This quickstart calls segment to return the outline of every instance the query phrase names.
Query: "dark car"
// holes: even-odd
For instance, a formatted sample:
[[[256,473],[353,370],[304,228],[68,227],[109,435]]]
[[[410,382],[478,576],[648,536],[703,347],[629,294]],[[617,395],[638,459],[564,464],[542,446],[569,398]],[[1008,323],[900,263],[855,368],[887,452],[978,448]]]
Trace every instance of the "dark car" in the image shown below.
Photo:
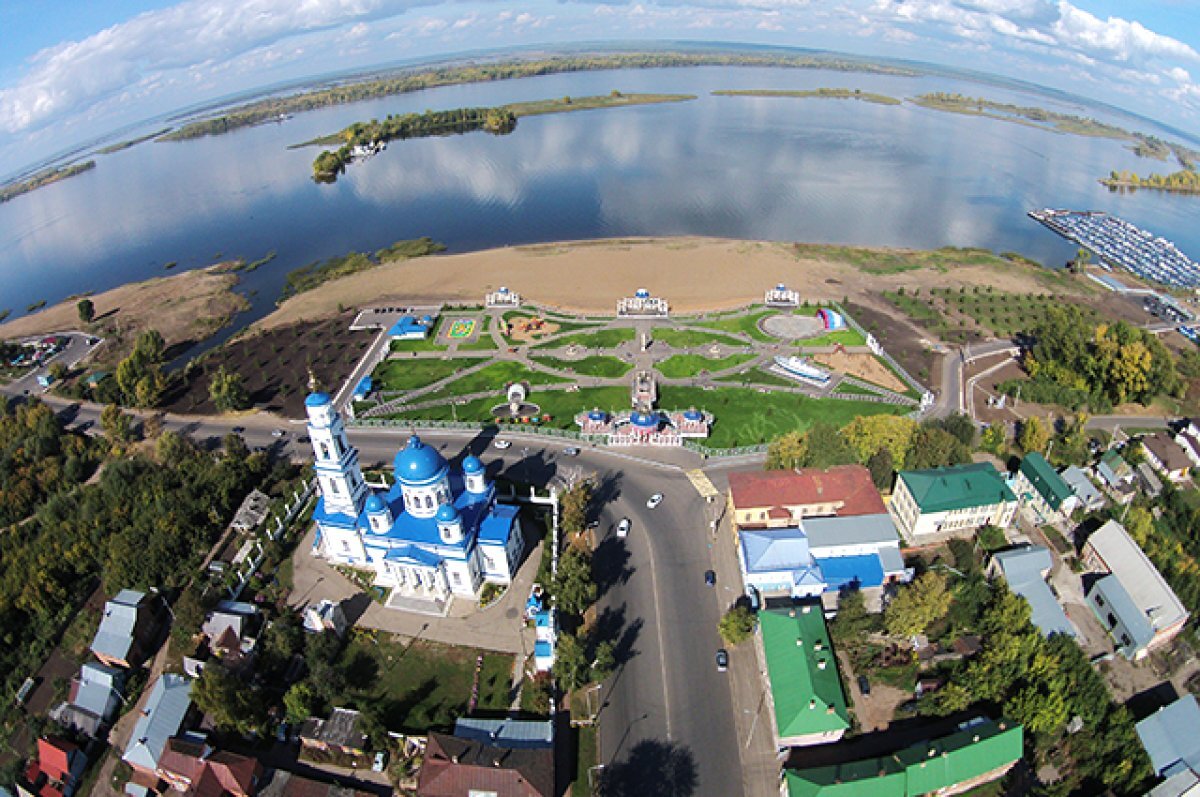
[[[715,586],[716,582],[716,575],[715,571],[711,570],[706,570],[704,574],[704,579],[706,584],[710,586]]]
[[[724,672],[728,669],[729,659],[727,650],[722,648],[717,650],[716,657],[717,670],[720,672]]]
[[[868,678],[864,675],[859,675],[857,678],[857,684],[862,695],[865,696],[870,696],[870,684]]]

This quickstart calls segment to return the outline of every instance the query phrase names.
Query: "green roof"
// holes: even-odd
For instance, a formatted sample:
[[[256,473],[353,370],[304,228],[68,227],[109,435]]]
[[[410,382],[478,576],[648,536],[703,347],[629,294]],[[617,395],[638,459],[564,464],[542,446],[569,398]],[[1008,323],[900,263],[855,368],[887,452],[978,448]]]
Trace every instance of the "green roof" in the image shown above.
[[[840,765],[785,771],[789,797],[914,797],[945,789],[1008,766],[1021,758],[1023,750],[1023,726],[984,720],[977,724],[945,737],[908,748],[890,756],[863,760]]]
[[[1014,494],[992,464],[983,462],[918,471],[901,471],[899,477],[905,484],[922,512],[951,511],[1016,501]]]
[[[1019,470],[1051,507],[1057,511],[1064,501],[1073,495],[1069,486],[1040,453],[1034,452],[1025,456],[1020,465]]]
[[[836,662],[820,605],[806,605],[790,610],[771,610],[760,612],[759,619],[774,707],[778,736],[784,738],[849,729],[849,720]]]

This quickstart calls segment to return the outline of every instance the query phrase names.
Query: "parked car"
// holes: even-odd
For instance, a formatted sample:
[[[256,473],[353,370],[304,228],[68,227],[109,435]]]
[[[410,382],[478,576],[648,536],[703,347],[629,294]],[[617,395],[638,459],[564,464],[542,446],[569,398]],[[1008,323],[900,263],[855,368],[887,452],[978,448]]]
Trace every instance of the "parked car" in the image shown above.
[[[272,437],[277,438],[281,438],[285,436],[286,432],[281,429],[274,429],[271,433]]]
[[[576,447],[568,447],[563,449],[562,454],[566,456],[570,456],[572,457],[576,456],[580,453],[580,449]]]
[[[627,518],[622,518],[617,525],[617,538],[625,538],[627,535],[631,526],[631,521]]]
[[[656,493],[650,497],[647,502],[647,506],[649,509],[653,509],[657,507],[661,503],[663,499],[663,495],[660,493]]]
[[[704,576],[705,583],[710,586],[715,586],[716,582],[716,572],[710,569],[705,571]]]
[[[496,439],[493,444],[494,448],[502,450],[507,449],[512,445],[510,441],[503,439]]]
[[[862,695],[865,696],[870,696],[870,684],[868,678],[864,675],[860,674],[857,678],[857,684]]]
[[[729,659],[727,649],[722,648],[717,650],[716,655],[717,672],[724,672],[728,669]]]
[[[236,434],[241,434],[246,431],[245,427],[241,426],[233,426],[231,431]]]
[[[383,772],[385,768],[387,759],[387,753],[384,751],[378,751],[375,755],[372,766],[372,771],[377,772]]]

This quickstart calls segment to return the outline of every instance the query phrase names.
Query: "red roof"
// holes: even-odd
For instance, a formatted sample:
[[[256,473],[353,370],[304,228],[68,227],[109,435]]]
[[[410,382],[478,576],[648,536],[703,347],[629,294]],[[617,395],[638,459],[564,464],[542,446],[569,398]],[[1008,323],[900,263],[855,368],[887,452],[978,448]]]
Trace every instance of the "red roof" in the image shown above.
[[[458,797],[473,790],[496,793],[499,797],[552,797],[555,790],[553,749],[504,749],[487,746],[476,742],[436,733],[429,733],[425,758],[418,777],[417,794],[421,797]]]
[[[184,793],[198,797],[220,797],[225,794],[247,795],[254,793],[254,782],[263,769],[256,759],[228,752],[207,752],[205,745],[180,738],[168,740],[159,762],[159,772],[186,781],[192,785]]]
[[[735,508],[739,510],[837,503],[836,516],[852,516],[884,513],[886,509],[867,469],[860,465],[843,465],[824,470],[814,469],[733,472],[729,474],[730,493]]]
[[[65,740],[51,737],[38,739],[38,755],[40,769],[52,779],[58,781],[63,781],[67,779],[70,773],[70,755],[78,749],[77,745]]]

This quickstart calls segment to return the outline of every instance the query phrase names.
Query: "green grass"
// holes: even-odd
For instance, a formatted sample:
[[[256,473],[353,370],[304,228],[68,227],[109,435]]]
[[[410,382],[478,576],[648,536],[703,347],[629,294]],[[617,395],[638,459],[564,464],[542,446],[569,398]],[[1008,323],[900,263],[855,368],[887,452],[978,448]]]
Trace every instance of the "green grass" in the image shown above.
[[[471,343],[459,344],[458,351],[488,351],[497,349],[497,345],[490,333],[490,328],[492,320],[490,316],[484,316],[480,322],[479,333],[477,339]]]
[[[423,339],[397,340],[390,341],[390,351],[396,353],[419,352],[441,352],[446,350],[447,346],[435,342],[436,336],[432,334],[427,338]]]
[[[843,381],[837,385],[836,392],[842,393],[860,395],[879,395],[884,389],[882,388],[878,391],[868,389],[846,381]]]
[[[1065,300],[1060,296],[1053,294],[1017,294],[998,291],[961,291],[949,289],[935,289],[931,292],[942,301],[948,309],[967,317],[996,336],[1008,337],[1018,332],[1028,331],[1042,318],[1050,307],[1062,305]],[[1093,321],[1098,320],[1095,309],[1080,305],[1081,309]]]
[[[455,374],[463,368],[463,363],[457,360],[429,359],[396,360],[390,359],[378,365],[372,375],[372,379],[379,385],[379,389],[387,391],[406,391],[424,387]]]
[[[799,258],[828,260],[847,263],[867,273],[877,275],[901,273],[906,271],[927,268],[945,271],[956,265],[991,265],[1003,268],[1010,265],[1007,261],[986,249],[946,247],[935,250],[882,250],[826,244],[810,244],[798,243],[792,245],[793,254]]]
[[[652,335],[654,341],[663,343],[672,347],[681,349],[701,347],[706,347],[716,344],[731,346],[746,346],[745,342],[741,340],[727,336],[696,329],[664,329],[654,329]]]
[[[719,96],[759,97],[778,98],[806,98],[851,99],[886,105],[900,105],[902,100],[886,95],[845,88],[821,88],[812,90],[781,90],[759,89],[735,90],[715,90],[710,93]]]
[[[578,346],[586,348],[615,348],[621,344],[635,339],[636,333],[634,328],[621,328],[603,329],[588,333],[579,333],[559,338],[552,341],[537,344],[534,348],[540,349],[553,348],[565,348],[569,346]]]
[[[633,367],[631,363],[626,362],[616,357],[604,355],[593,355],[574,361],[544,356],[531,358],[536,362],[554,369],[572,372],[583,375],[606,378],[618,378],[625,375]]]
[[[575,392],[558,391],[532,392],[530,400],[540,405],[543,414],[551,414],[552,420],[543,425],[555,428],[576,429],[573,418],[580,411],[597,407],[613,413],[629,408],[629,388],[615,387],[582,388]],[[456,416],[459,421],[492,421],[491,408],[500,402],[499,398],[486,397],[467,402],[457,408],[455,416],[449,404],[418,410],[411,410],[393,414],[386,417],[399,420],[453,420]]]
[[[859,415],[902,414],[910,408],[871,402],[827,399],[813,399],[794,394],[774,393],[763,394],[752,390],[733,388],[706,390],[699,388],[664,386],[661,391],[659,407],[683,409],[693,406],[714,413],[715,419],[711,438],[704,444],[714,448],[745,446],[765,443],[786,432],[806,429],[816,422],[823,421],[840,428]]]
[[[588,772],[591,767],[596,765],[598,758],[598,747],[597,743],[598,731],[597,726],[583,726],[577,729],[578,737],[577,764],[576,774],[571,789],[572,797],[591,797],[592,793],[588,778]]]
[[[665,377],[670,378],[684,378],[694,376],[706,371],[711,373],[727,369],[753,360],[758,355],[746,353],[735,353],[722,358],[714,359],[692,354],[675,355],[655,364],[655,368]]]
[[[379,708],[381,719],[387,728],[411,733],[432,730],[451,731],[457,717],[465,715],[471,694],[476,657],[481,654],[485,656],[481,674],[478,707],[506,707],[512,657],[420,640],[407,644],[381,639],[375,645],[369,638],[360,636],[351,641],[342,655],[344,662],[360,663],[363,673],[375,668],[375,677],[362,679],[371,684],[365,687],[351,679],[350,695],[363,704],[370,703]]]
[[[624,94],[614,91],[612,94],[580,97],[567,97],[535,101],[513,103],[503,106],[510,110],[518,117],[627,106],[677,102],[687,101],[696,99],[696,95],[684,94]]]
[[[742,314],[695,322],[692,326],[698,326],[720,330],[728,332],[745,334],[756,340],[763,342],[773,342],[778,339],[761,331],[758,326],[760,320],[773,315],[780,314],[778,310],[769,309],[747,314]]]
[[[437,390],[418,399],[422,401],[482,392],[494,392],[495,398],[489,400],[489,407],[504,400],[503,391],[506,384],[522,380],[532,385],[540,385],[569,382],[570,379],[530,369],[520,363],[509,361],[499,361],[486,366],[477,371],[465,375],[448,383]],[[463,363],[459,360],[458,369],[462,369]]]
[[[890,291],[884,291],[883,296],[898,309],[915,322],[926,324],[939,322],[943,316],[926,300],[910,294]]]
[[[797,341],[798,345],[811,347],[820,346],[831,346],[839,343],[846,346],[861,346],[866,345],[866,337],[853,328],[846,328],[832,331],[820,336]]]
[[[775,374],[763,368],[756,368],[743,373],[738,373],[716,378],[717,382],[728,382],[740,384],[744,382],[749,384],[769,386],[792,387],[797,386],[797,382]]]

